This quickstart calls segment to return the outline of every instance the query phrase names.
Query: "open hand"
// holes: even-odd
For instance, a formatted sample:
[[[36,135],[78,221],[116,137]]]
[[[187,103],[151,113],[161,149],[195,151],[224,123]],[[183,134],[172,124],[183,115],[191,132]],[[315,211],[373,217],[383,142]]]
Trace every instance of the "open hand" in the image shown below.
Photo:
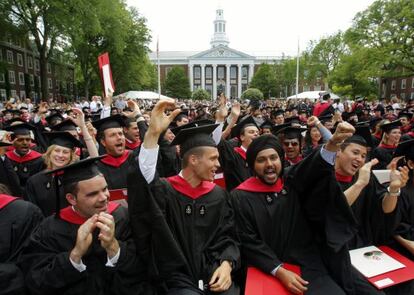
[[[276,276],[289,291],[295,294],[301,294],[307,290],[306,284],[307,286],[309,283],[301,278],[300,276],[295,273],[288,270],[282,267],[281,267],[276,271]]]
[[[93,232],[96,226],[96,222],[98,218],[99,217],[95,214],[86,221],[78,228],[76,242],[75,246],[71,252],[70,257],[74,262],[79,263],[80,263],[81,258],[85,255],[91,244],[93,240],[92,232]]]
[[[232,268],[229,262],[227,261],[223,261],[221,265],[217,268],[213,274],[209,283],[210,289],[210,291],[217,292],[222,292],[227,290],[231,287],[232,281],[231,274]]]

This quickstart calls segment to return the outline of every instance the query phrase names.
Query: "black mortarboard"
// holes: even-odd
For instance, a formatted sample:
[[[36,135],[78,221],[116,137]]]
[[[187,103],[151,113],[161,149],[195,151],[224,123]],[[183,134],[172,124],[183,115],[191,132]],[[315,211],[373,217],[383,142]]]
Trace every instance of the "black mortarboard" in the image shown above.
[[[307,128],[291,126],[290,126],[283,128],[278,131],[277,134],[283,134],[285,137],[290,138],[301,138],[302,136],[302,132],[306,131],[307,129]]]
[[[27,123],[20,118],[14,118],[12,119],[11,119],[6,122],[8,126],[9,126],[16,122],[21,123]]]
[[[405,117],[406,117],[410,120],[412,119],[413,115],[413,113],[405,112],[400,112],[398,116],[398,118]]]
[[[404,156],[405,156],[407,160],[409,160],[414,161],[414,139],[409,140],[403,141],[398,144],[396,149],[395,149],[393,157]]]
[[[364,146],[369,147],[373,147],[372,137],[370,131],[369,125],[367,124],[363,124],[365,125],[358,125],[353,128],[355,128],[355,132],[352,136],[345,140],[345,142],[350,143],[355,143]]]
[[[253,109],[260,109],[261,103],[259,100],[255,99],[254,99],[250,101],[249,106]]]
[[[23,106],[21,107],[20,107],[19,111],[26,110],[28,110],[28,108],[24,106]]]
[[[331,113],[326,115],[320,116],[318,116],[318,119],[323,123],[327,122],[328,121],[332,120],[333,116],[333,114]]]
[[[388,132],[392,130],[393,129],[398,129],[401,125],[402,127],[402,125],[400,120],[396,120],[389,123],[386,123],[382,125],[381,124],[381,128],[384,132]]]
[[[392,106],[390,105],[386,106],[385,108],[387,111],[394,110]]]
[[[217,146],[210,134],[216,129],[219,124],[210,124],[196,127],[191,127],[180,130],[174,139],[171,143],[171,145],[180,145],[180,154],[182,158],[185,154],[185,153],[194,148],[199,147],[208,146],[213,147]]]
[[[0,141],[0,147],[5,147],[12,146],[12,143],[8,143],[6,142]]]
[[[291,123],[283,123],[285,124],[274,125],[272,128],[272,132],[274,135],[278,134],[278,133],[280,130],[285,128],[291,126]]]
[[[68,132],[62,131],[57,131],[53,132],[47,132],[43,133],[49,141],[49,145],[53,145],[53,144],[72,149],[75,147],[83,148],[83,144],[72,135]]]
[[[6,131],[10,131],[14,133],[14,136],[19,135],[30,135],[30,131],[34,131],[36,129],[33,125],[26,123],[20,123],[22,124],[18,124],[6,127],[5,129]]]
[[[260,126],[261,129],[267,128],[271,129],[272,128],[274,124],[270,121],[266,119]]]
[[[236,137],[240,137],[240,135],[244,129],[245,128],[249,126],[255,126],[259,129],[253,117],[251,116],[249,116],[244,119],[240,121],[234,126],[233,127],[231,131],[231,136],[232,138]]]
[[[182,130],[188,128],[197,127],[201,126],[214,124],[214,121],[206,119],[201,119],[203,120],[198,120],[190,122],[190,123],[179,126],[171,129],[172,132],[176,135]]]
[[[49,126],[53,126],[57,124],[56,122],[60,121],[60,122],[64,120],[64,118],[61,114],[57,113],[54,113],[50,115],[45,118],[45,119],[49,125]]]
[[[299,123],[300,125],[300,120],[298,116],[295,116],[291,117],[285,118],[285,122],[288,123]]]
[[[370,128],[373,129],[379,122],[383,120],[383,119],[379,117],[374,117],[376,118],[372,118],[369,122]]]
[[[322,92],[321,91],[320,96],[323,100],[327,100],[331,97],[330,94],[331,93],[326,92]]]
[[[77,126],[72,120],[68,119],[67,119],[58,124],[51,127],[52,130],[57,131],[75,131],[77,130]]]
[[[97,132],[102,132],[107,129],[112,128],[118,128],[125,127],[125,123],[122,116],[119,114],[92,122],[93,126],[99,131]]]
[[[96,165],[96,161],[105,157],[106,156],[98,156],[100,157],[89,158],[79,161],[73,163],[69,165],[52,170],[47,172],[48,175],[54,173],[58,174],[62,172],[61,181],[63,186],[75,183],[95,177],[101,173]],[[59,217],[60,205],[59,186],[57,182],[59,178],[55,176],[56,198],[56,217]]]

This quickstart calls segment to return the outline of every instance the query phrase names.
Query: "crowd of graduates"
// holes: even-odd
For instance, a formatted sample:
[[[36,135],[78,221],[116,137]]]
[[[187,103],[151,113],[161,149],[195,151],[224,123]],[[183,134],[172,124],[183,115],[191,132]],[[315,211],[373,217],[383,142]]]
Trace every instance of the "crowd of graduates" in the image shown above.
[[[277,100],[241,102],[227,99],[222,95],[212,102],[167,99],[156,102],[94,97],[91,102],[65,104],[42,102],[38,104],[7,102],[0,114],[0,284],[0,294],[152,294],[243,294],[250,266],[272,276],[291,293],[299,294],[414,294],[414,281],[409,281],[380,290],[373,286],[351,265],[349,250],[368,246],[388,246],[414,261],[414,101],[369,102],[362,98],[352,101],[332,100],[329,93],[321,93],[319,101],[302,100],[286,102]],[[387,181],[379,181],[372,170],[388,169]]]

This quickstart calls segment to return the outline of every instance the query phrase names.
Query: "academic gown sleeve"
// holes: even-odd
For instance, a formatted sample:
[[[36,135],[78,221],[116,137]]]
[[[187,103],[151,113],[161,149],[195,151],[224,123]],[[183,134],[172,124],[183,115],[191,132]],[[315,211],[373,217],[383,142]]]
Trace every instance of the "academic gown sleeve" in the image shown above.
[[[18,197],[22,196],[22,192],[19,178],[16,172],[14,171],[13,166],[9,158],[5,157],[4,160],[0,158],[0,183],[5,184],[11,191],[12,195]]]
[[[376,158],[379,162],[375,167],[375,169],[381,170],[386,169],[387,165],[392,161],[392,156],[393,150],[380,147],[377,147],[373,150],[372,155],[372,159]]]
[[[269,274],[278,266],[282,263],[274,252],[259,236],[254,227],[255,222],[253,217],[248,214],[254,209],[249,206],[249,203],[243,200],[244,191],[234,190],[232,192],[232,202],[235,213],[236,225],[236,232],[241,244],[241,248],[242,256],[246,258],[245,262],[249,265],[252,265],[259,268],[264,272]]]
[[[398,215],[398,222],[394,233],[401,236],[406,239],[414,241],[414,187],[412,184],[411,186],[407,185],[407,187],[403,188],[401,194],[399,198]],[[408,182],[413,181],[411,178]]]

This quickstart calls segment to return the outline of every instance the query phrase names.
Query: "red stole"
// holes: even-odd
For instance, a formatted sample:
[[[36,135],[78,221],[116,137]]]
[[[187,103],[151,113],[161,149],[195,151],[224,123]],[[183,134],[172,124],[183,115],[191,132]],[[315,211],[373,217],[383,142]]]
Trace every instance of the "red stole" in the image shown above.
[[[73,224],[81,225],[88,219],[84,217],[83,217],[72,208],[72,205],[60,210],[60,217],[61,219]],[[120,205],[121,204],[110,202],[108,204],[107,213],[112,214],[112,212],[116,210]]]
[[[212,191],[216,185],[214,183],[207,181],[202,181],[199,186],[193,188],[184,178],[178,175],[170,177],[166,179],[171,185],[175,190],[184,195],[193,199],[196,199]]]
[[[350,183],[352,182],[353,176],[346,176],[342,175],[337,172],[335,172],[335,175],[338,182],[346,183]]]
[[[6,156],[11,160],[18,163],[24,163],[29,161],[34,160],[41,157],[43,155],[33,150],[28,150],[30,151],[23,156],[19,156],[15,151],[10,151],[6,152]]]
[[[303,161],[303,157],[300,155],[299,154],[296,158],[292,159],[290,159],[285,156],[285,160],[287,160],[289,162],[293,165],[299,163],[302,159]]]
[[[125,145],[128,149],[133,150],[137,148],[141,145],[141,141],[139,140],[138,140],[134,142],[131,141],[127,139],[125,141]]]
[[[246,160],[246,152],[243,148],[239,147],[235,147],[234,150],[237,153],[245,160]]]
[[[382,143],[377,146],[382,148],[389,149],[395,149],[396,147],[396,145],[387,145]]]
[[[5,207],[10,203],[18,199],[18,198],[4,194],[0,194],[0,210]]]
[[[271,185],[266,184],[262,182],[259,178],[255,177],[250,177],[238,186],[236,189],[245,191],[254,192],[264,192],[273,193],[275,192],[279,193],[283,188],[283,182],[282,178],[278,178],[275,184]]]
[[[75,153],[76,155],[80,157],[81,155],[81,148],[77,147],[76,146]]]
[[[106,157],[100,160],[103,163],[107,165],[112,166],[117,168],[121,166],[128,158],[130,152],[129,150],[125,150],[123,155],[119,157],[116,157],[116,158],[110,155],[106,155]]]

